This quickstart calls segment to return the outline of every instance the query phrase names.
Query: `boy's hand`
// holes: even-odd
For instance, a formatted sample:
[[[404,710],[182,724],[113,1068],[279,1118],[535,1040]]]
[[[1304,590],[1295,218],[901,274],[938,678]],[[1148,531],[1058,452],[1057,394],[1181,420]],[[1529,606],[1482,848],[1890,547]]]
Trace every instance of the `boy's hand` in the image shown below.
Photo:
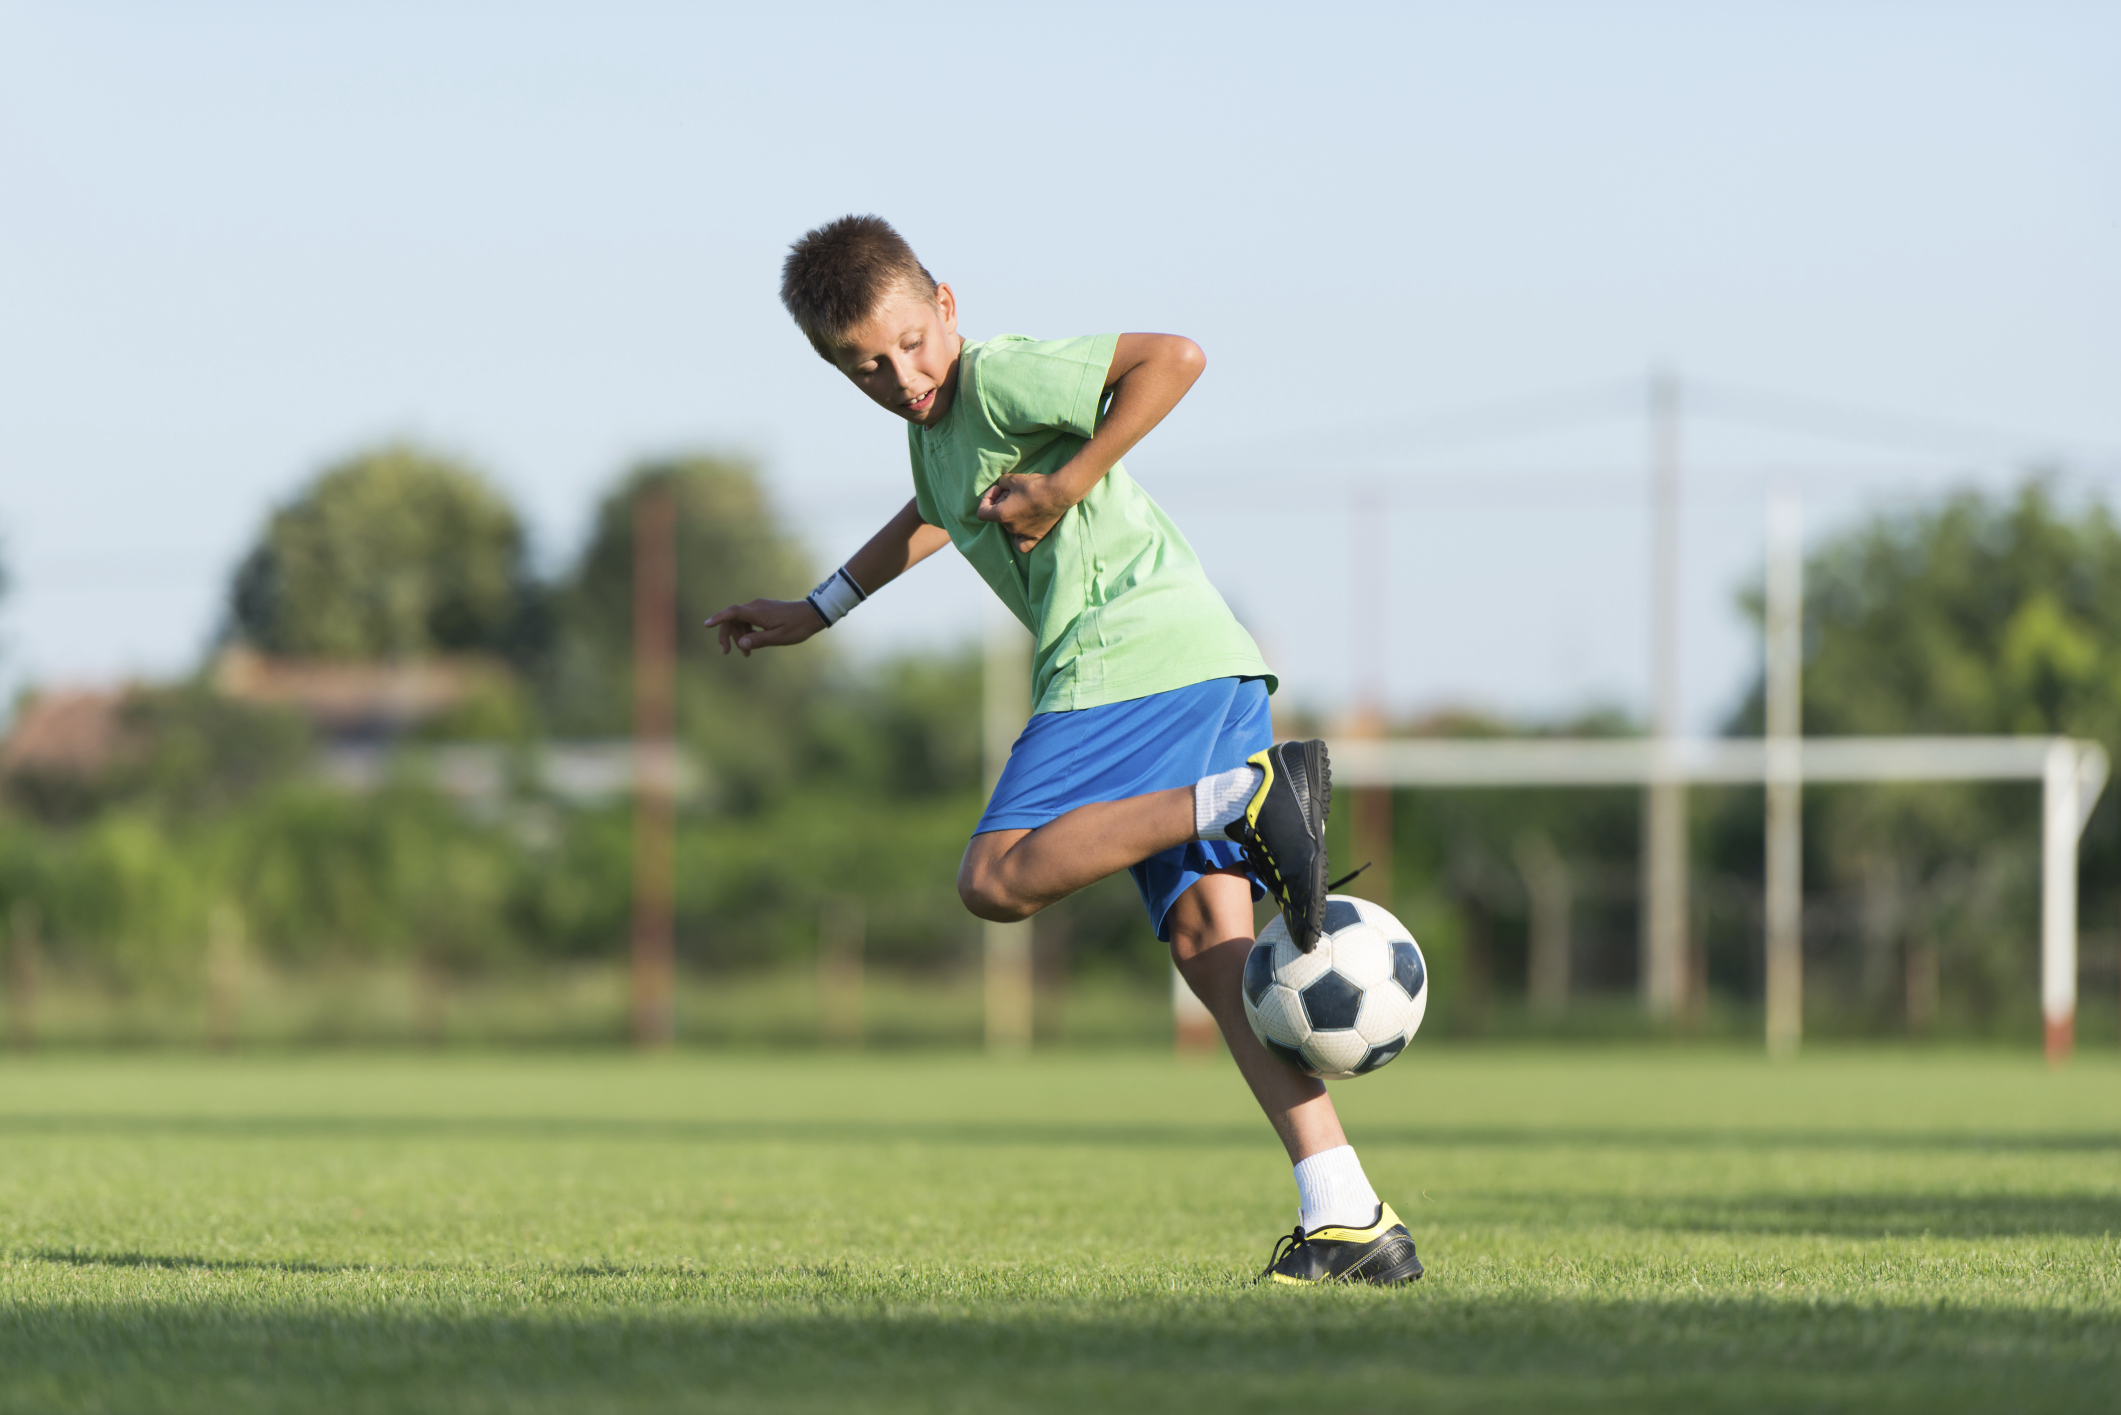
[[[1179,402],[1205,367],[1205,357],[1197,344],[1180,336],[1150,333],[1119,334],[1104,384],[1111,396],[1095,432],[1066,464],[1045,475],[1014,473],[1001,477],[984,492],[975,511],[980,520],[1000,524],[1019,553],[1027,553],[1045,537],[1071,506],[1080,503],[1123,456]]]
[[[722,652],[726,655],[733,647],[747,657],[757,648],[798,644],[826,628],[820,612],[806,599],[787,601],[759,599],[722,610],[705,620],[706,627],[717,628]]]
[[[1001,477],[983,493],[975,513],[980,520],[1000,524],[1018,552],[1029,553],[1079,498],[1068,494],[1061,474],[1047,475],[1012,473]]]

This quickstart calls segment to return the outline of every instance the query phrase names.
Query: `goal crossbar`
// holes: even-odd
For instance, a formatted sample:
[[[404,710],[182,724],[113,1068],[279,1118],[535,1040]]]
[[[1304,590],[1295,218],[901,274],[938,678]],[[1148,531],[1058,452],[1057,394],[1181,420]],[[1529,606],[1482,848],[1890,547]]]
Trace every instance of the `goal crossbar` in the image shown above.
[[[2077,975],[2078,841],[2109,777],[2109,756],[2098,743],[2062,737],[1964,736],[1885,736],[1729,739],[1342,739],[1329,743],[1335,783],[1350,787],[1508,788],[1805,783],[2036,781],[2042,784],[2042,1000],[2050,1056],[2067,1051],[2074,1029]]]

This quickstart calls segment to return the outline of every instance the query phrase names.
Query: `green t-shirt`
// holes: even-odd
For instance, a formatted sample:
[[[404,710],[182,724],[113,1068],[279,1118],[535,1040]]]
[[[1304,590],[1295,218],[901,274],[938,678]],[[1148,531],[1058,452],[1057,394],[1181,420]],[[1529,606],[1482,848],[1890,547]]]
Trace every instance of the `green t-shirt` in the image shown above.
[[[1095,431],[1117,336],[1105,335],[1039,342],[1012,335],[963,345],[953,408],[938,426],[908,428],[917,506],[924,521],[945,529],[958,549],[1034,637],[1033,713],[1074,710],[1137,698],[1221,677],[1263,676],[1276,685],[1255,644],[1204,574],[1189,543],[1161,510],[1118,464],[1028,554],[1016,552],[1002,528],[975,515],[980,496],[1001,476],[1015,472],[1049,474],[1066,464]]]

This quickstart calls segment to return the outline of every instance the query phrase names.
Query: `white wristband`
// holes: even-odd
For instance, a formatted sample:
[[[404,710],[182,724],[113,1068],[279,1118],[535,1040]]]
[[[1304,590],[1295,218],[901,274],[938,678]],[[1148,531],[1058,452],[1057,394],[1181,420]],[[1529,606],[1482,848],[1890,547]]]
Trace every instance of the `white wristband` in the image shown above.
[[[854,608],[866,599],[866,594],[843,566],[829,577],[806,597],[821,616],[828,627],[836,623]]]

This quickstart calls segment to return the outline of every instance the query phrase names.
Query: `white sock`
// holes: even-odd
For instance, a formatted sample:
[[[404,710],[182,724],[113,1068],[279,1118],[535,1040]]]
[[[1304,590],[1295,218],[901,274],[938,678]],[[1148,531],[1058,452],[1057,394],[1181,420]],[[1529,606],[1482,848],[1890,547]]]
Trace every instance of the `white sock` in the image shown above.
[[[1256,766],[1244,765],[1200,779],[1195,787],[1196,838],[1203,840],[1227,839],[1225,827],[1243,818],[1245,810],[1264,778],[1264,772]]]
[[[1300,1223],[1307,1232],[1323,1227],[1368,1228],[1377,1217],[1380,1201],[1365,1175],[1353,1146],[1344,1145],[1308,1156],[1293,1167],[1301,1208]]]

